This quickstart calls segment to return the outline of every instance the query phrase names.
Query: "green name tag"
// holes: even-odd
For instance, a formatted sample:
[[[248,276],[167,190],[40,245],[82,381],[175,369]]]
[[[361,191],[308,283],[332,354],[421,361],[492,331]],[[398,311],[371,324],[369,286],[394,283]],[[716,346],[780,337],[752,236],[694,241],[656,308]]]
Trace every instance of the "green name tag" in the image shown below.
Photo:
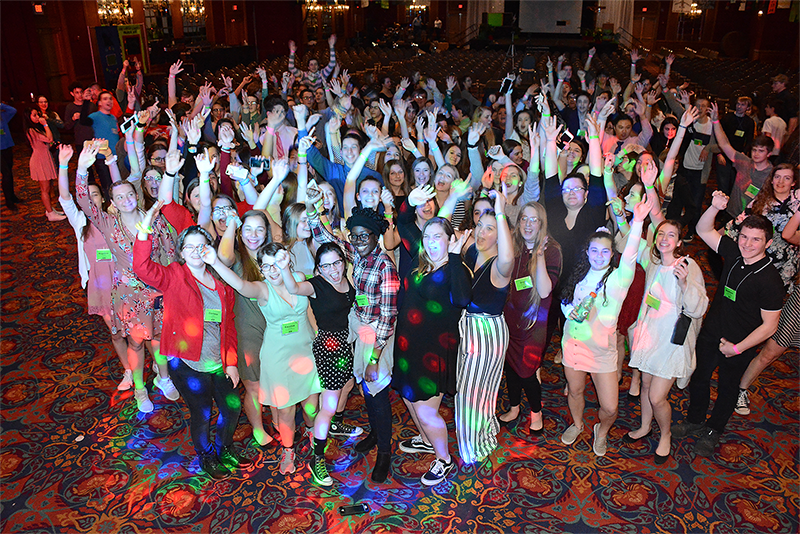
[[[752,184],[751,183],[747,188],[745,192],[748,196],[755,197],[759,192],[761,190]]]
[[[702,146],[703,144],[702,140],[700,139],[694,139],[693,142],[695,145]]]
[[[113,258],[110,249],[96,249],[96,261],[100,262],[103,261],[112,261]]]
[[[206,309],[204,312],[204,321],[209,322],[215,322],[220,323],[222,318],[221,310],[217,309]]]
[[[358,306],[362,307],[369,306],[369,300],[367,296],[365,295],[356,295],[356,302]]]
[[[306,280],[309,280],[313,278],[315,276],[312,274],[307,274],[306,276]]]
[[[288,335],[299,331],[299,325],[298,321],[292,321],[288,322],[282,324],[282,335]]]
[[[532,289],[533,285],[531,276],[524,277],[514,280],[516,290],[521,291],[527,289]]]
[[[734,302],[736,301],[736,290],[733,289],[725,285],[724,290],[724,297]]]
[[[745,134],[746,133],[742,130],[736,130],[735,132],[735,136],[738,137],[743,137]]]
[[[646,304],[656,310],[659,310],[661,302],[658,298],[655,297],[651,294],[649,292],[646,296],[645,300]]]
[[[253,302],[257,302],[258,300],[258,298],[249,298],[249,300]]]

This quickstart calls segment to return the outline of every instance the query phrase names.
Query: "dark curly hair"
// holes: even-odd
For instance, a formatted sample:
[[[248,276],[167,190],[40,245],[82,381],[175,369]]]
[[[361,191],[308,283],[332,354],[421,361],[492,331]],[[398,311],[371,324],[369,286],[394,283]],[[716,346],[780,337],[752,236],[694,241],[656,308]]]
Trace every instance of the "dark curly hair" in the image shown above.
[[[355,226],[360,226],[368,229],[379,236],[384,234],[389,227],[388,221],[374,210],[367,208],[356,207],[352,210],[352,214],[347,220],[346,225],[348,230],[352,230]]]
[[[586,275],[590,269],[587,253],[589,245],[594,239],[608,239],[611,243],[611,247],[613,255],[610,266],[607,269],[600,282],[603,286],[603,305],[607,305],[607,297],[605,283],[610,275],[617,267],[619,263],[619,258],[615,249],[613,236],[606,231],[597,231],[589,236],[581,250],[575,269],[562,289],[561,299],[564,304],[571,304],[574,299],[574,291],[576,286]]]

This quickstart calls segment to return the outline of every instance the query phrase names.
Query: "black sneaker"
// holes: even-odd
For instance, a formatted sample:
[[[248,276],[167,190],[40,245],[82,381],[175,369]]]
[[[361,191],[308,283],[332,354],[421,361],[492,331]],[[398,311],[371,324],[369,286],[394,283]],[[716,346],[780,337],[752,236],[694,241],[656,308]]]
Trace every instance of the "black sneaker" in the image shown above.
[[[402,452],[411,453],[434,454],[435,451],[432,445],[425,442],[420,434],[411,439],[400,441],[399,448]]]
[[[324,456],[314,456],[313,460],[308,463],[309,469],[311,472],[314,482],[319,485],[328,487],[333,485],[333,480],[330,476],[327,469],[325,458]]]
[[[429,469],[421,478],[421,483],[427,486],[434,486],[445,480],[448,474],[452,471],[455,466],[454,460],[452,458],[448,464],[438,458],[432,462]]]
[[[252,464],[251,460],[239,454],[231,448],[225,447],[220,452],[218,456],[220,462],[227,467],[231,469],[246,467]]]
[[[201,456],[200,461],[200,466],[202,470],[212,478],[216,480],[221,480],[227,478],[232,472],[223,464],[219,460],[216,454],[211,454]]]
[[[704,429],[705,425],[701,423],[693,423],[685,422],[671,427],[671,434],[673,438],[681,439],[690,436],[696,436],[701,434],[702,429]]]
[[[341,437],[357,437],[363,434],[363,429],[359,427],[353,426],[343,422],[339,422],[331,421],[328,433],[330,436]]]
[[[711,428],[705,428],[695,445],[694,451],[699,456],[708,458],[712,456],[716,449],[720,439],[720,432]]]

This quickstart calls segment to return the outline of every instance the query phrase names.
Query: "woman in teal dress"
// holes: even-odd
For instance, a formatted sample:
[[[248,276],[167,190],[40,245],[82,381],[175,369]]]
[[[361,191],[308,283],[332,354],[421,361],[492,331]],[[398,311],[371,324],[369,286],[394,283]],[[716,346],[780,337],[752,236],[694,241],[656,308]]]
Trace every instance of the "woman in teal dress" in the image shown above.
[[[312,351],[313,333],[308,317],[308,297],[290,294],[283,283],[280,268],[276,261],[276,254],[286,248],[278,243],[271,243],[258,250],[257,259],[265,281],[246,282],[217,260],[213,266],[222,278],[244,297],[257,299],[258,305],[265,317],[267,326],[260,354],[261,366],[259,402],[278,409],[278,427],[283,447],[279,470],[283,474],[295,472],[293,443],[295,431],[295,406],[301,402],[307,426],[312,427],[321,387]],[[293,273],[299,282],[306,277],[299,273]]]

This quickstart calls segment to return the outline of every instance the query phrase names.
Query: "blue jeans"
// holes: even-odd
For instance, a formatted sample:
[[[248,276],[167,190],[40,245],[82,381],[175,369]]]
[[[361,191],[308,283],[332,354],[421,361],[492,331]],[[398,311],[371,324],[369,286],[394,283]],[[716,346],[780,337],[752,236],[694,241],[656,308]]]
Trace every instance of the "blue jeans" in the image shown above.
[[[176,388],[180,393],[190,412],[190,429],[193,445],[198,455],[204,456],[215,452],[219,453],[222,448],[231,446],[241,410],[241,401],[238,391],[234,388],[222,369],[209,373],[195,371],[179,358],[174,358],[168,362],[170,375]],[[216,428],[216,448],[212,445],[210,435],[210,426],[212,415],[212,406],[215,401],[219,412]]]

